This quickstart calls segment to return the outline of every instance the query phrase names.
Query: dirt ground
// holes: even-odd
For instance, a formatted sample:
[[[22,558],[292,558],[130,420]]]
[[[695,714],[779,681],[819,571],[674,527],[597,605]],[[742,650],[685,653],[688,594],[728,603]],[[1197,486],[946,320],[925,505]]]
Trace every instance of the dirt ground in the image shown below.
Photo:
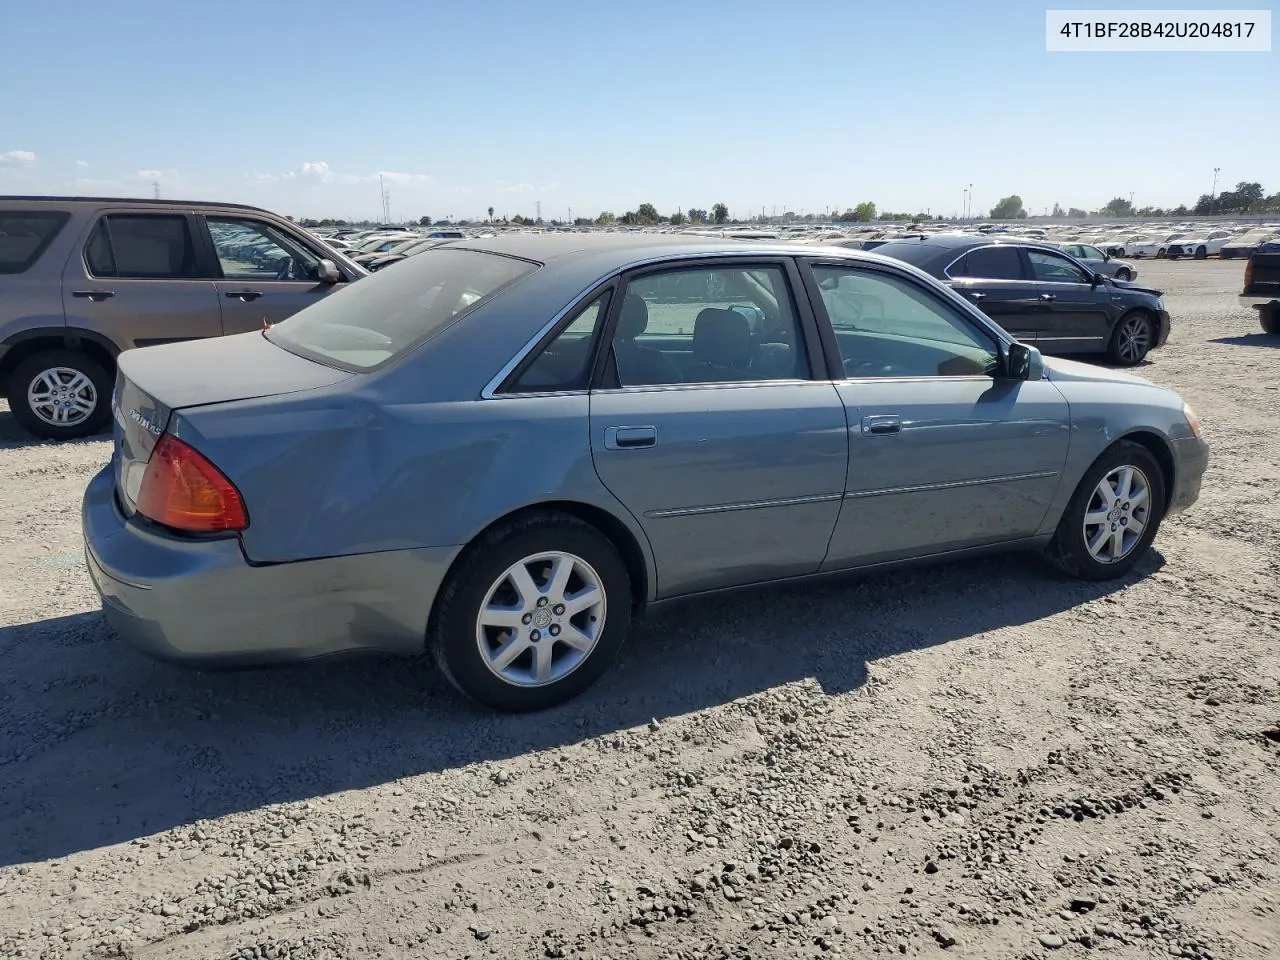
[[[681,606],[639,626],[616,669],[583,699],[541,716],[497,717],[462,702],[425,663],[382,660],[236,673],[194,673],[152,663],[106,633],[82,562],[78,504],[85,482],[109,456],[105,439],[59,446],[29,443],[0,411],[0,957],[192,958],[671,958],[861,956],[1280,958],[1280,497],[1280,340],[1263,338],[1254,315],[1236,306],[1241,262],[1142,263],[1142,280],[1164,288],[1175,323],[1172,339],[1140,372],[1179,391],[1199,412],[1214,452],[1200,503],[1162,528],[1153,553],[1129,580],[1100,586],[1065,581],[1029,557],[1000,558],[810,587],[764,590]]]

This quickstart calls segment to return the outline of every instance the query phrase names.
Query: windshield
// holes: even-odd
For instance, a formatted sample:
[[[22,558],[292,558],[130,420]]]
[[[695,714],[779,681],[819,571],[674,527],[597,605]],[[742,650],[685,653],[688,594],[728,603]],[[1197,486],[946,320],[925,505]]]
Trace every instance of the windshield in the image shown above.
[[[370,370],[400,356],[438,334],[450,324],[537,268],[533,263],[504,256],[473,251],[444,249],[425,252],[402,263],[393,271],[380,272],[353,283],[269,328],[265,336],[277,345],[323,363],[360,371]]]

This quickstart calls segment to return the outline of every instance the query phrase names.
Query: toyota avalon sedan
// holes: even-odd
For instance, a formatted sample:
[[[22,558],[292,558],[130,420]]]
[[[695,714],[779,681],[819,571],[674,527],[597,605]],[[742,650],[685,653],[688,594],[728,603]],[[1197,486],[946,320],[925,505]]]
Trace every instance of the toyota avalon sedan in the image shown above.
[[[82,504],[88,563],[109,622],[122,637],[157,656],[200,664],[249,664],[366,651],[432,655],[452,683],[470,697],[501,710],[541,709],[573,697],[598,678],[616,656],[635,614],[676,597],[1001,549],[1039,550],[1069,575],[1093,580],[1124,576],[1149,549],[1162,520],[1196,501],[1208,455],[1195,414],[1172,392],[1130,375],[1052,359],[1013,339],[966,299],[911,265],[846,249],[680,236],[562,234],[467,240],[424,252],[259,332],[125,352],[114,392],[114,456],[89,485]]]

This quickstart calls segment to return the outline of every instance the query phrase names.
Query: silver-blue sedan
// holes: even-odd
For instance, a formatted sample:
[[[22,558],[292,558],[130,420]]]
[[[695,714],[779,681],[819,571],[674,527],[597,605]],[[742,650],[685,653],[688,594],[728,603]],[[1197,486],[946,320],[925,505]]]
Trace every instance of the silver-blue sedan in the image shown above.
[[[1016,342],[963,299],[909,264],[846,249],[637,234],[517,236],[456,242],[407,260],[260,332],[125,352],[114,394],[115,448],[110,464],[91,481],[82,503],[88,562],[109,622],[120,635],[155,655],[202,664],[299,660],[355,651],[431,652],[456,687],[477,700],[505,711],[549,707],[586,689],[613,661],[636,613],[674,597],[997,549],[1038,549],[1070,575],[1097,580],[1125,575],[1149,549],[1161,520],[1196,501],[1208,454],[1196,417],[1175,393],[1133,376],[1054,358]]]

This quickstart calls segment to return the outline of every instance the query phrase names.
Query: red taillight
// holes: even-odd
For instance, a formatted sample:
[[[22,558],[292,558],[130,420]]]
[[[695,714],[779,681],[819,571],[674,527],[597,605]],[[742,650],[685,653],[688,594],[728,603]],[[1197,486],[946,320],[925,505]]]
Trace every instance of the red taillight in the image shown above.
[[[1252,286],[1254,267],[1254,261],[1252,257],[1250,257],[1246,264],[1244,272],[1244,287],[1247,288]]]
[[[187,443],[170,434],[161,437],[147,465],[136,502],[136,510],[153,521],[180,530],[194,532],[214,532],[244,530],[248,525],[248,517],[239,491],[211,462]]]

